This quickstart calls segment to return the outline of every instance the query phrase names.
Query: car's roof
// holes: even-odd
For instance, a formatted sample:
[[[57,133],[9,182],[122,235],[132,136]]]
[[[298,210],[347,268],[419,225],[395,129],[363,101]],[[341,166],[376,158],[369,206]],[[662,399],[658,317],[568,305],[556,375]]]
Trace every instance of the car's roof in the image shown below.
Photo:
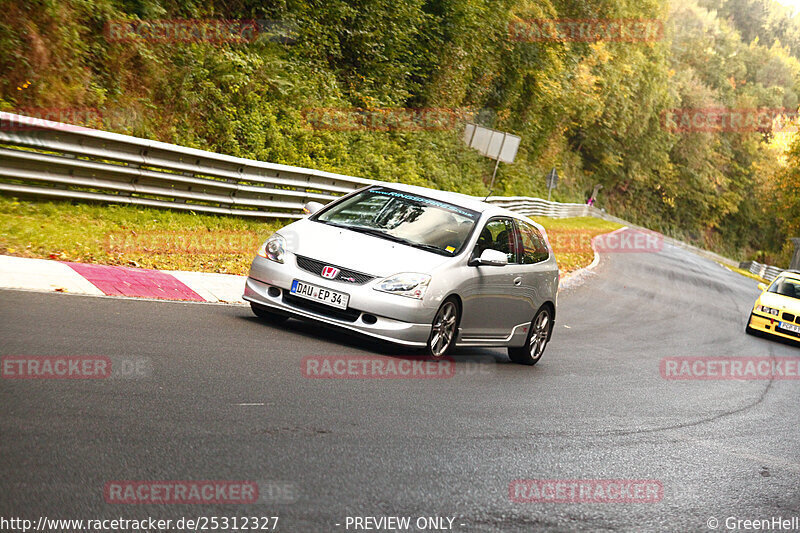
[[[464,194],[454,192],[437,190],[419,186],[397,183],[376,184],[375,185],[405,192],[412,193],[427,197],[436,200],[450,203],[482,213],[512,216],[518,218],[529,220],[528,218],[520,214],[501,207],[484,202],[474,197]]]

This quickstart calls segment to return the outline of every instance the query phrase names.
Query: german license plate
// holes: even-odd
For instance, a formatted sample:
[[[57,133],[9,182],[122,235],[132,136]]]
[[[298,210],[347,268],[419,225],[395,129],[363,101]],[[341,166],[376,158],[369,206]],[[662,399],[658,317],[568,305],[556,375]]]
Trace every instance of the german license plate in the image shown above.
[[[346,309],[348,304],[349,298],[348,294],[336,291],[308,283],[295,279],[293,281],[290,293],[296,296],[321,303],[341,309]]]
[[[780,328],[797,333],[800,333],[800,326],[795,325],[790,323],[782,322],[780,322],[779,325]]]

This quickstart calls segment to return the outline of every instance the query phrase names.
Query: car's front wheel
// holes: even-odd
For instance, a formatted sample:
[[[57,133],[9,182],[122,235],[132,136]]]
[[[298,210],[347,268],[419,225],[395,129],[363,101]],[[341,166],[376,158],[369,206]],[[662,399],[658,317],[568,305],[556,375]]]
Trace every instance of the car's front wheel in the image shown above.
[[[449,354],[455,344],[459,320],[459,309],[455,299],[448,299],[440,307],[432,323],[432,330],[427,345],[427,354],[435,358],[442,358]]]
[[[534,365],[540,360],[550,336],[553,322],[551,312],[548,307],[543,307],[538,311],[531,324],[527,339],[525,345],[521,347],[508,347],[508,353],[510,358],[514,363],[528,365]]]
[[[251,302],[251,308],[254,314],[261,319],[270,322],[274,324],[279,324],[285,322],[289,317],[286,315],[281,314],[270,311],[265,307]]]
[[[750,316],[749,316],[745,330],[747,334],[756,336],[758,335],[758,331],[750,327],[754,314],[751,312]]]

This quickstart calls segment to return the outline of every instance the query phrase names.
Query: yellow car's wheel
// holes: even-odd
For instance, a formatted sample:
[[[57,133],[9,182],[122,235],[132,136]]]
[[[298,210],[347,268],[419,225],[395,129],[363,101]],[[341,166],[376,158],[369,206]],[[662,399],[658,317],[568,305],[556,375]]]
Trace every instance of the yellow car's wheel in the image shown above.
[[[755,336],[761,336],[761,332],[750,327],[750,324],[754,316],[752,312],[751,312],[750,316],[749,316],[745,330],[746,334],[752,335]]]

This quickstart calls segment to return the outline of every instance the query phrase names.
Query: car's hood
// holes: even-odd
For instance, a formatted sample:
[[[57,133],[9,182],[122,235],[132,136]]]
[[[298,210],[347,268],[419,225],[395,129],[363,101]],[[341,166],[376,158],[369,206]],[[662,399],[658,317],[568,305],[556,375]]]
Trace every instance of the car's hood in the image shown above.
[[[286,239],[289,252],[379,277],[383,277],[404,272],[413,272],[428,273],[451,258],[377,237],[304,219],[286,226],[278,232]]]
[[[763,305],[781,310],[787,310],[795,314],[800,313],[800,300],[775,293],[763,292],[760,297],[760,304]]]

